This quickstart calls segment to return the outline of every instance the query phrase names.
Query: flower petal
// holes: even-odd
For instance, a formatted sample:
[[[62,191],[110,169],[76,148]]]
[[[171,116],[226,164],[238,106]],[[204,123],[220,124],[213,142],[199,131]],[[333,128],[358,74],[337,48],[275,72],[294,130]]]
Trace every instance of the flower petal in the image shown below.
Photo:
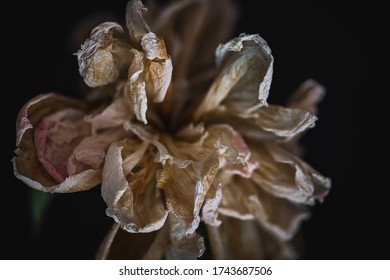
[[[119,140],[126,136],[126,131],[120,127],[115,128],[107,129],[100,133],[84,138],[74,149],[72,153],[69,157],[67,164],[68,173],[72,175],[80,172],[87,169],[102,169],[106,154],[109,147],[112,143]]]
[[[194,118],[199,121],[205,114],[213,110],[223,102],[229,109],[237,112],[242,112],[246,113],[251,112],[262,106],[267,106],[267,99],[272,79],[273,65],[273,59],[270,49],[265,40],[258,35],[247,35],[243,34],[223,45],[219,46],[216,52],[216,60],[219,72],[209,90],[195,111]]]
[[[245,220],[255,218],[262,224],[264,228],[276,235],[281,239],[286,240],[290,239],[295,235],[299,228],[302,221],[308,218],[308,211],[302,207],[292,203],[284,199],[275,197],[262,190],[261,186],[257,186],[250,180],[235,176],[223,187],[223,198],[219,210],[222,214]]]
[[[212,186],[211,187],[207,193],[205,198],[201,213],[201,219],[207,224],[213,226],[218,226],[222,223],[221,222],[218,218],[218,208],[222,200],[222,188],[221,183],[219,183],[213,182]]]
[[[187,223],[183,220],[172,215],[169,215],[169,220],[171,245],[168,248],[166,254],[167,259],[188,260],[194,260],[203,255],[205,250],[204,239],[195,232],[188,234]]]
[[[208,135],[205,139],[203,145],[211,149],[213,148],[217,150],[220,155],[220,168],[223,168],[226,173],[228,171],[232,174],[238,174],[244,177],[249,178],[258,165],[251,157],[251,153],[243,138],[231,126],[224,124],[217,124],[206,127]]]
[[[107,153],[106,160],[103,171],[102,188],[102,195],[108,207],[106,211],[107,215],[111,216],[116,222],[121,224],[124,229],[130,232],[150,232],[160,229],[163,225],[167,217],[168,212],[165,209],[159,190],[156,189],[156,178],[155,180],[156,165],[153,161],[153,158],[145,154],[147,148],[150,144],[127,139],[121,142],[111,145]]]
[[[48,139],[52,143],[52,147],[67,145],[67,142],[78,139],[72,146],[76,145],[81,140],[79,136],[82,136],[86,129],[75,128],[78,130],[72,130],[70,119],[78,116],[82,118],[87,110],[86,106],[81,102],[52,93],[40,95],[32,99],[23,106],[19,113],[16,126],[17,136],[17,145],[16,156],[12,159],[13,163],[15,176],[31,187],[38,190],[48,192],[72,192],[90,189],[100,183],[101,177],[101,170],[86,170],[80,173],[67,177],[66,167],[63,169],[60,161],[55,160],[55,156],[61,156],[64,150],[59,147],[59,154],[50,149],[46,145]],[[59,118],[61,114],[68,121],[62,122],[70,129],[66,132],[59,127],[60,123],[55,127],[55,121],[46,122],[46,126],[41,123],[43,119],[51,115],[53,119],[57,112]],[[41,126],[41,130],[37,131],[37,126]],[[69,146],[68,152],[73,151]],[[52,131],[48,126],[50,122]],[[81,135],[75,134],[76,131]],[[35,142],[34,137],[37,138]]]
[[[99,130],[116,127],[123,125],[126,121],[130,119],[132,115],[132,113],[126,104],[124,97],[120,95],[120,97],[114,99],[110,105],[102,108],[99,112],[95,112],[85,117],[85,121],[92,124],[91,125],[93,133],[95,133]]]
[[[187,229],[186,233],[190,236],[198,227],[200,220],[199,214],[205,198],[206,194],[210,188],[219,166],[219,159],[218,154],[214,153],[201,160],[197,161],[187,160],[183,161],[172,156],[168,157],[160,157],[160,160],[163,164],[163,169],[157,171],[157,186],[165,191],[166,204],[170,212],[187,223]],[[159,150],[160,154],[168,152],[162,149],[162,144],[156,146]]]
[[[145,55],[141,52],[135,49],[130,50],[134,56],[128,72],[128,83],[126,88],[125,93],[131,104],[137,119],[147,125],[146,115],[147,107],[147,100],[145,80]]]
[[[315,80],[309,79],[300,85],[300,87],[292,94],[287,103],[287,107],[294,108],[299,108],[307,111],[313,114],[317,114],[318,110],[317,104],[322,100],[325,94],[325,88]],[[304,152],[304,147],[300,145],[299,141],[303,133],[300,133],[282,145],[286,148],[286,149],[298,157],[302,157]]]
[[[260,108],[255,111],[248,114],[238,114],[228,109],[224,106],[221,106],[216,110],[204,118],[205,123],[210,124],[224,122],[235,128],[243,137],[254,140],[274,140],[287,141],[303,132],[309,128],[314,127],[317,117],[306,110],[290,108],[285,108],[281,106],[273,105],[268,105],[270,106]]]
[[[129,65],[130,55],[128,52],[129,46],[124,42],[114,38],[114,32],[123,33],[123,29],[118,23],[112,22],[107,22],[99,25],[93,29],[90,36],[81,47],[77,54],[80,75],[88,86],[93,87],[102,86],[110,83],[114,81],[119,77],[120,71],[125,65]]]
[[[141,45],[146,54],[146,57],[148,64],[147,70],[145,74],[146,90],[148,94],[148,98],[152,98],[153,102],[160,103],[164,100],[166,93],[167,95],[168,88],[171,82],[173,68],[171,59],[168,55],[163,39],[159,38],[153,33],[149,32],[143,36],[141,41]]]
[[[315,204],[315,200],[321,201],[327,195],[331,186],[331,180],[323,176],[304,162],[291,154],[281,147],[273,143],[268,142],[256,143],[247,142],[251,149],[253,157],[259,162],[260,166],[253,174],[252,179],[266,191],[275,196],[285,198],[293,202],[301,203],[311,205]]]

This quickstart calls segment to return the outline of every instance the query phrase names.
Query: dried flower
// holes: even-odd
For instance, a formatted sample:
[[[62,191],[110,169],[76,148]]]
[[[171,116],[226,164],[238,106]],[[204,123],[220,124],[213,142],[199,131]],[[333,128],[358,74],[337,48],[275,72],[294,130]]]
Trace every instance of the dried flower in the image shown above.
[[[31,187],[46,192],[70,192],[87,190],[100,184],[103,198],[107,205],[106,213],[116,221],[98,251],[97,258],[196,259],[205,252],[204,232],[200,232],[200,225],[205,225],[213,258],[223,259],[296,258],[291,241],[310,212],[307,207],[324,198],[330,189],[330,179],[323,176],[298,157],[300,135],[315,124],[316,105],[324,95],[324,88],[313,80],[306,81],[297,91],[287,107],[267,104],[273,72],[273,57],[266,41],[258,35],[243,34],[223,44],[235,16],[233,4],[227,0],[202,1],[198,0],[176,1],[162,9],[150,10],[150,22],[146,22],[143,14],[146,10],[141,1],[131,0],[126,7],[126,30],[116,22],[106,22],[96,27],[77,53],[80,74],[91,90],[95,102],[74,100],[52,93],[39,96],[29,101],[20,111],[17,122],[17,151],[13,160],[15,175]],[[216,68],[213,59],[215,46],[215,56]]]

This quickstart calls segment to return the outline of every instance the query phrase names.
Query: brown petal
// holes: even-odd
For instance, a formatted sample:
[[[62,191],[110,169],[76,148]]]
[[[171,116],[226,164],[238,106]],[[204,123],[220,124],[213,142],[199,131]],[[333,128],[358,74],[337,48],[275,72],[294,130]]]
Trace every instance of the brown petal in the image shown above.
[[[16,156],[12,159],[13,163],[15,176],[31,187],[35,189],[47,192],[70,192],[86,190],[91,188],[100,183],[101,177],[101,170],[86,170],[78,174],[68,177],[59,184],[55,178],[47,172],[48,164],[45,169],[41,162],[45,159],[44,147],[40,151],[41,163],[38,159],[38,154],[34,138],[37,134],[36,129],[45,117],[52,115],[63,110],[68,110],[69,114],[75,116],[72,112],[86,112],[87,108],[84,104],[76,100],[51,93],[37,96],[25,104],[20,111],[18,117],[16,126],[17,136],[17,145]],[[65,131],[59,129],[56,134],[50,136],[60,144],[62,140],[65,145],[67,141],[71,141],[74,137],[79,138],[74,132],[68,130],[68,135],[61,133]],[[74,113],[82,116],[86,113]],[[52,156],[60,156],[61,154],[56,153]],[[76,131],[82,134],[83,129]],[[46,158],[45,162],[50,163]],[[41,134],[41,139],[45,135]],[[46,130],[48,134],[50,130]],[[64,179],[59,177],[56,179]]]
[[[288,140],[297,135],[308,128],[314,127],[314,124],[317,119],[317,117],[307,111],[298,109],[285,108],[281,106],[270,105],[269,107],[263,108],[258,109],[254,115],[253,118],[254,123],[263,130],[272,134],[279,138]]]
[[[218,227],[207,226],[207,230],[213,256],[216,259],[224,260],[267,259],[295,259],[297,256],[295,251],[289,242],[283,241],[279,239],[275,236],[265,231],[259,226],[255,220],[245,221],[224,216],[221,216],[222,224]]]
[[[82,171],[86,169],[102,169],[107,150],[112,143],[119,140],[126,136],[126,132],[122,127],[107,129],[100,133],[84,138],[75,148],[70,156],[69,156],[67,168],[68,168],[68,173],[73,175]]]
[[[132,107],[137,119],[147,125],[146,115],[147,107],[147,100],[145,80],[145,55],[141,52],[140,52],[135,49],[130,50],[134,56],[128,72],[128,81],[125,93],[128,99],[131,103]]]
[[[159,103],[163,102],[168,90],[168,88],[171,82],[172,74],[173,69],[171,60],[167,53],[165,45],[163,39],[157,37],[154,33],[150,32],[143,36],[141,43],[142,47],[146,54],[146,58],[148,61],[148,65],[147,70],[145,74],[146,86],[146,90],[148,94],[148,98],[152,98],[153,102]]]
[[[223,102],[231,111],[247,113],[251,112],[260,107],[265,106],[271,84],[273,68],[273,59],[270,49],[265,40],[258,35],[247,35],[243,34],[223,45],[219,46],[216,52],[216,60],[219,71],[217,76],[206,95],[197,108],[194,115],[195,120],[200,120],[207,113],[213,110]]]
[[[134,140],[126,139],[121,142],[111,145],[107,153],[106,160],[103,171],[102,188],[102,195],[108,207],[106,211],[107,215],[111,216],[116,222],[121,224],[124,229],[130,232],[149,232],[159,230],[164,224],[168,213],[164,206],[160,192],[156,187],[156,166],[152,157],[145,153],[149,143],[141,143]]]
[[[269,231],[278,236],[278,238],[285,240],[291,239],[295,235],[299,228],[302,221],[308,218],[308,212],[302,207],[292,203],[284,199],[275,197],[262,190],[261,186],[257,186],[250,180],[235,175],[230,182],[223,187],[223,199],[219,211],[225,215],[241,219],[248,219],[255,218]]]
[[[204,121],[209,124],[223,122],[228,124],[235,128],[243,137],[255,140],[277,140],[286,141],[298,135],[309,128],[314,127],[317,117],[309,112],[305,110],[289,108],[274,105],[270,105],[267,107],[262,107],[249,114],[238,114],[228,109],[224,106],[221,106],[216,110],[207,116]]]
[[[253,157],[259,162],[260,166],[254,173],[252,178],[257,184],[261,185],[264,190],[277,197],[282,197],[294,202],[313,205],[316,200],[322,201],[323,197],[327,195],[331,186],[331,180],[323,176],[304,162],[276,144],[268,142],[256,143],[257,144],[248,142],[252,152]]]
[[[157,176],[158,181],[157,186],[165,191],[166,204],[171,213],[172,213],[177,217],[185,221],[187,225],[187,229],[186,233],[189,235],[193,233],[198,227],[200,220],[199,214],[205,198],[206,194],[210,188],[213,180],[218,170],[219,164],[219,160],[218,156],[215,152],[203,160],[195,162],[187,161],[168,160],[162,169],[158,171]]]
[[[219,168],[223,168],[226,173],[228,171],[232,174],[238,174],[244,177],[250,177],[255,169],[258,167],[258,163],[251,159],[251,153],[243,138],[231,126],[224,124],[219,124],[206,127],[208,135],[205,139],[203,145],[211,150],[216,148],[220,156],[221,163]]]
[[[200,235],[195,232],[188,234],[187,223],[179,218],[172,215],[169,215],[170,234],[171,244],[167,249],[166,256],[167,259],[188,260],[194,260],[203,255],[205,250],[204,239]]]
[[[103,86],[114,81],[119,77],[120,71],[125,65],[129,65],[130,55],[128,51],[129,47],[126,43],[115,38],[114,37],[114,32],[123,33],[122,27],[118,24],[114,22],[107,22],[99,25],[93,29],[90,36],[81,47],[77,54],[80,75],[83,77],[86,84],[91,87]]]
[[[165,45],[163,40],[157,37],[154,33],[151,32],[144,35],[142,38],[141,44],[144,51],[143,53],[134,49],[131,50],[134,56],[128,72],[128,86],[126,89],[126,94],[131,103],[137,118],[145,124],[147,123],[146,116],[148,98],[154,102],[159,103],[163,101],[170,85],[172,74],[172,62],[166,51]]]
[[[128,120],[132,117],[132,113],[126,105],[125,98],[122,96],[114,99],[110,105],[104,108],[98,112],[95,112],[85,117],[85,122],[91,123],[92,130],[95,134],[99,130],[121,126]]]

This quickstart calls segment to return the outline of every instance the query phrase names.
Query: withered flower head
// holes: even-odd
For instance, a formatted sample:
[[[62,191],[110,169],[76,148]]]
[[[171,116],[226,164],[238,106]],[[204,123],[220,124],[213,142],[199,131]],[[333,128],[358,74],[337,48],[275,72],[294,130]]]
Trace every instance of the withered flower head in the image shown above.
[[[80,75],[91,89],[87,101],[76,100],[53,93],[40,95],[30,101],[21,109],[17,121],[17,151],[13,160],[15,176],[31,187],[46,192],[69,192],[84,191],[100,184],[103,198],[107,205],[106,213],[116,221],[98,251],[97,258],[196,259],[209,249],[214,259],[297,258],[291,242],[303,221],[309,217],[309,207],[326,196],[330,188],[330,179],[323,176],[299,158],[299,138],[305,130],[314,126],[316,119],[316,105],[324,95],[324,88],[314,80],[307,80],[293,95],[287,107],[267,104],[273,72],[273,57],[266,41],[257,34],[243,34],[226,42],[226,38],[235,18],[234,5],[230,0],[203,1],[199,0],[174,1],[163,8],[153,4],[147,21],[144,14],[147,10],[141,1],[131,0],[126,6],[126,28],[114,22],[106,22],[95,27],[77,54]],[[207,235],[210,248],[205,248],[204,236]]]

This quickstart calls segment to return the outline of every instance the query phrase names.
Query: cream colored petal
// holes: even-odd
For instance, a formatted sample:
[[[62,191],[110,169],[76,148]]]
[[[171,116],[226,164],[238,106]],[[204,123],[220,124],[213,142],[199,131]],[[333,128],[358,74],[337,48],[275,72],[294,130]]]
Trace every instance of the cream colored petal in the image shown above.
[[[281,139],[288,140],[302,132],[307,129],[314,127],[317,117],[306,110],[287,108],[281,106],[271,105],[269,107],[263,108],[258,109],[252,118],[253,122],[260,128],[265,131],[272,134]]]
[[[325,88],[315,80],[309,79],[302,83],[296,91],[293,92],[287,103],[287,107],[294,108],[299,108],[307,111],[313,114],[317,114],[318,110],[318,103],[324,98],[325,94]],[[303,133],[300,133],[282,145],[286,148],[286,149],[298,157],[302,157],[304,153],[304,147],[299,143]]]
[[[221,183],[218,183],[214,181],[211,187],[207,193],[204,202],[201,213],[201,219],[207,224],[213,226],[218,226],[222,223],[221,222],[218,218],[218,208],[222,200],[222,187]]]
[[[114,38],[114,32],[123,33],[122,27],[118,24],[114,22],[107,22],[99,25],[93,29],[89,38],[82,45],[80,50],[76,53],[77,55],[80,75],[88,86],[93,87],[102,86],[110,83],[114,81],[119,77],[120,71],[124,66],[129,64],[130,56],[127,50],[129,47],[123,42]]]
[[[85,121],[91,124],[93,133],[95,133],[99,130],[115,127],[121,126],[132,117],[132,113],[126,105],[125,98],[121,96],[114,99],[110,105],[104,108],[98,112],[96,112],[85,117]]]
[[[268,106],[266,102],[271,84],[273,68],[273,59],[270,49],[265,40],[258,35],[247,35],[243,34],[223,45],[219,46],[216,52],[216,60],[219,72],[216,78],[202,101],[197,108],[194,115],[195,120],[201,120],[204,115],[213,110],[222,103],[226,105],[231,110],[246,113],[251,112],[262,106]]]
[[[238,176],[234,176],[230,182],[224,185],[223,192],[223,199],[219,209],[224,215],[242,219],[250,219],[255,218],[262,224],[264,228],[277,235],[279,239],[286,240],[291,239],[299,229],[303,220],[309,217],[306,209],[284,199],[275,197],[262,190],[261,186],[257,186],[250,180]]]
[[[169,220],[171,245],[167,248],[166,257],[167,259],[188,260],[194,260],[203,255],[205,250],[204,239],[195,232],[188,234],[187,223],[179,218],[169,214]]]
[[[171,82],[173,66],[172,68],[172,62],[169,56],[168,56],[165,44],[162,38],[158,38],[154,33],[150,32],[142,37],[141,41],[141,45],[146,55],[147,63],[147,69],[145,75],[146,85],[146,89],[149,99],[153,100],[153,102],[159,103],[163,102],[169,86]]]
[[[102,186],[102,195],[108,207],[106,213],[110,216],[126,230],[130,232],[150,232],[160,229],[163,225],[167,217],[168,212],[165,209],[160,192],[156,187],[156,165],[151,157],[145,154],[148,144],[127,139],[111,146],[107,153],[106,160],[103,171]]]
[[[164,190],[167,208],[178,218],[182,219],[186,223],[187,227],[186,234],[190,235],[198,228],[200,220],[199,214],[205,198],[206,194],[210,188],[219,166],[219,161],[218,156],[215,152],[203,160],[195,162],[191,161],[184,161],[178,160],[173,157],[166,160],[162,169],[157,172],[158,187]]]
[[[277,197],[282,197],[294,202],[312,205],[318,200],[321,201],[328,193],[331,186],[331,182],[329,178],[324,177],[308,165],[298,158],[294,156],[281,147],[273,143],[268,142],[258,143],[252,143],[248,142],[254,157],[259,163],[260,167],[253,174],[252,179],[269,193]]]
[[[290,242],[282,241],[275,236],[262,229],[255,220],[245,221],[224,216],[221,216],[222,224],[218,227],[207,226],[207,230],[212,254],[214,259],[225,260],[246,260],[255,259],[259,260],[274,259],[297,259],[297,254]]]
[[[121,139],[127,136],[126,131],[120,127],[115,128],[107,129],[100,133],[84,138],[74,149],[68,159],[67,166],[68,173],[73,175],[77,173],[86,169],[102,169],[106,154],[109,147],[112,143]]]
[[[286,141],[298,135],[309,128],[314,127],[317,117],[306,110],[290,108],[285,108],[281,106],[274,105],[270,105],[267,107],[262,107],[251,113],[247,114],[238,114],[235,112],[226,108],[225,106],[221,106],[210,114],[204,119],[205,123],[209,124],[225,122],[235,128],[243,137],[255,140],[275,140]]]
[[[134,55],[133,59],[128,72],[128,81],[125,93],[128,99],[131,103],[132,107],[137,119],[147,125],[146,115],[147,107],[147,98],[145,80],[145,56],[142,52],[132,49],[131,51]]]
[[[238,174],[244,177],[250,177],[258,165],[251,157],[251,153],[243,138],[231,126],[224,124],[217,124],[215,125],[208,126],[206,130],[208,134],[204,142],[204,146],[216,149],[220,155],[220,167],[227,171],[231,172],[233,174]]]

